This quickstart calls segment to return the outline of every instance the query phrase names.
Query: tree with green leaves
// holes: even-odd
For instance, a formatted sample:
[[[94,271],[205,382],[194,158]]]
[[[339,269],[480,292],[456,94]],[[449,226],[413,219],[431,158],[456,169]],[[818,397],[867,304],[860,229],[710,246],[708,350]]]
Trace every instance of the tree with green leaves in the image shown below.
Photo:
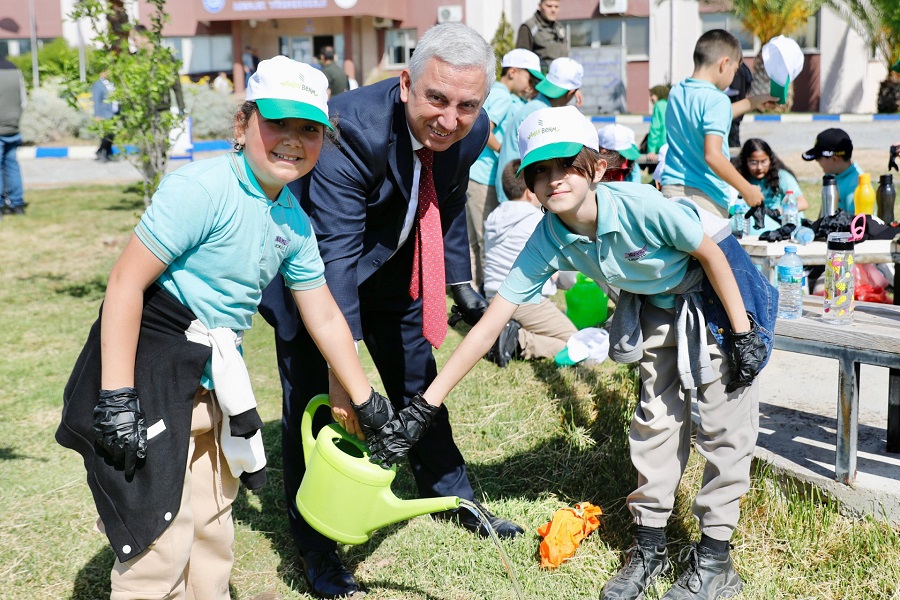
[[[762,45],[780,35],[788,36],[801,30],[826,0],[730,0],[730,10],[741,22],[745,30],[759,39]],[[751,94],[769,94],[769,78],[765,71],[762,55],[755,57],[753,72],[753,81],[751,85]],[[793,86],[791,86],[786,104],[781,107],[781,111],[789,111],[793,101]],[[728,4],[721,0],[702,0],[706,4],[728,9]]]
[[[114,118],[96,122],[95,126],[101,135],[111,134],[120,147],[135,149],[123,153],[141,174],[141,185],[145,201],[149,205],[151,197],[165,172],[168,154],[171,147],[170,131],[183,126],[184,116],[171,110],[173,90],[180,92],[178,69],[180,65],[172,50],[162,44],[162,29],[168,17],[164,11],[165,0],[146,0],[151,9],[150,20],[151,26],[147,28],[132,20],[125,9],[124,0],[76,0],[71,18],[87,18],[95,35],[94,40],[102,50],[93,54],[98,63],[96,71],[107,70],[115,89],[110,98],[118,103],[120,110]]]
[[[491,41],[491,44],[495,52],[497,60],[496,73],[496,78],[499,79],[501,70],[500,63],[503,56],[515,48],[515,43],[513,35],[513,29],[510,23],[507,19],[504,11],[502,11],[499,25]]]

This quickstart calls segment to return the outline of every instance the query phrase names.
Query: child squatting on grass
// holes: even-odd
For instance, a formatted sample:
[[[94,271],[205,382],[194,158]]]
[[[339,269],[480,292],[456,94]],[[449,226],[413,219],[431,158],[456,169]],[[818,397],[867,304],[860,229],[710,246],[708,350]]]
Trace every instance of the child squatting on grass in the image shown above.
[[[758,433],[758,389],[754,379],[770,357],[778,293],[759,273],[729,231],[727,222],[700,209],[685,199],[667,200],[652,187],[623,183],[599,184],[608,165],[599,153],[595,128],[573,107],[539,109],[523,122],[518,135],[525,181],[547,211],[481,320],[466,336],[430,387],[367,441],[374,461],[397,462],[428,425],[419,406],[437,407],[492,344],[519,304],[539,301],[542,284],[558,270],[574,270],[623,290],[611,325],[611,356],[620,363],[639,362],[642,381],[641,396],[630,427],[630,454],[638,475],[638,488],[627,498],[636,526],[636,539],[623,569],[603,587],[601,599],[638,599],[669,566],[664,528],[672,513],[676,490],[687,463],[691,445],[691,389],[696,391],[700,420],[695,443],[706,460],[703,485],[694,502],[694,514],[699,520],[703,538],[687,548],[687,569],[665,596],[666,600],[731,598],[743,585],[731,562],[729,541],[738,522],[740,497],[749,490],[751,457]]]
[[[325,282],[323,265],[310,222],[286,184],[310,172],[318,159],[329,124],[325,75],[308,65],[280,56],[263,61],[250,79],[245,102],[234,118],[237,152],[187,165],[164,178],[110,275],[105,300],[65,390],[63,414],[56,440],[82,454],[99,517],[98,527],[105,532],[117,557],[111,575],[111,598],[229,598],[229,580],[234,558],[232,508],[240,480],[251,490],[265,485],[265,461],[260,418],[240,349],[243,330],[249,329],[264,287],[281,271],[316,343],[356,405],[378,397],[365,377],[348,327]],[[341,422],[357,420],[349,406],[335,406],[332,415]]]

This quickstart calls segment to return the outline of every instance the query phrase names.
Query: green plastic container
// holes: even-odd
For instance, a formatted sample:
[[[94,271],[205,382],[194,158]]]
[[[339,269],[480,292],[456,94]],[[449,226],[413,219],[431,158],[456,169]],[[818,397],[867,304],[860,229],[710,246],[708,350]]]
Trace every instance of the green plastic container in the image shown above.
[[[605,292],[591,279],[579,273],[576,278],[575,286],[565,292],[566,304],[567,308],[566,313],[569,318],[579,330],[589,327],[601,326],[608,319],[608,298]]]

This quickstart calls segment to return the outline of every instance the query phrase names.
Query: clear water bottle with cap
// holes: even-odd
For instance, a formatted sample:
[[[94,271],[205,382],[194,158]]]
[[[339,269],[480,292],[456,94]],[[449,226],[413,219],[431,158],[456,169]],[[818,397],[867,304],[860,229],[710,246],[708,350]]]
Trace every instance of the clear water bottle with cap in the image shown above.
[[[834,232],[827,235],[827,241],[823,314],[823,321],[834,324],[849,324],[853,321],[854,299],[854,278],[853,274],[854,258],[854,243],[849,232]]]
[[[793,246],[785,246],[785,253],[778,261],[776,265],[776,271],[778,287],[778,304],[777,317],[781,319],[795,319],[802,316],[803,286],[804,277],[802,260],[797,255],[797,248]]]
[[[749,236],[749,220],[744,217],[746,213],[750,208],[739,194],[734,202],[730,207],[731,225],[732,234],[739,239],[745,236]]]
[[[833,174],[825,174],[823,177],[821,197],[821,207],[819,217],[820,219],[825,217],[834,215],[837,212],[839,195],[837,190],[836,179]]]
[[[793,224],[795,228],[800,226],[800,222],[799,211],[797,201],[792,190],[787,190],[784,195],[781,202],[782,216],[782,225]]]

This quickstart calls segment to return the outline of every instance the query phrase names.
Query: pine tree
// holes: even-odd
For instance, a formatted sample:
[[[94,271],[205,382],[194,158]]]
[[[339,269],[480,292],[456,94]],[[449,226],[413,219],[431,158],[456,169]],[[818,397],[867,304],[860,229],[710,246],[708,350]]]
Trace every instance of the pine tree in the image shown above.
[[[512,27],[510,23],[506,18],[505,11],[502,11],[499,25],[491,41],[491,44],[495,52],[497,59],[496,76],[499,80],[501,70],[500,63],[502,57],[515,47]]]

